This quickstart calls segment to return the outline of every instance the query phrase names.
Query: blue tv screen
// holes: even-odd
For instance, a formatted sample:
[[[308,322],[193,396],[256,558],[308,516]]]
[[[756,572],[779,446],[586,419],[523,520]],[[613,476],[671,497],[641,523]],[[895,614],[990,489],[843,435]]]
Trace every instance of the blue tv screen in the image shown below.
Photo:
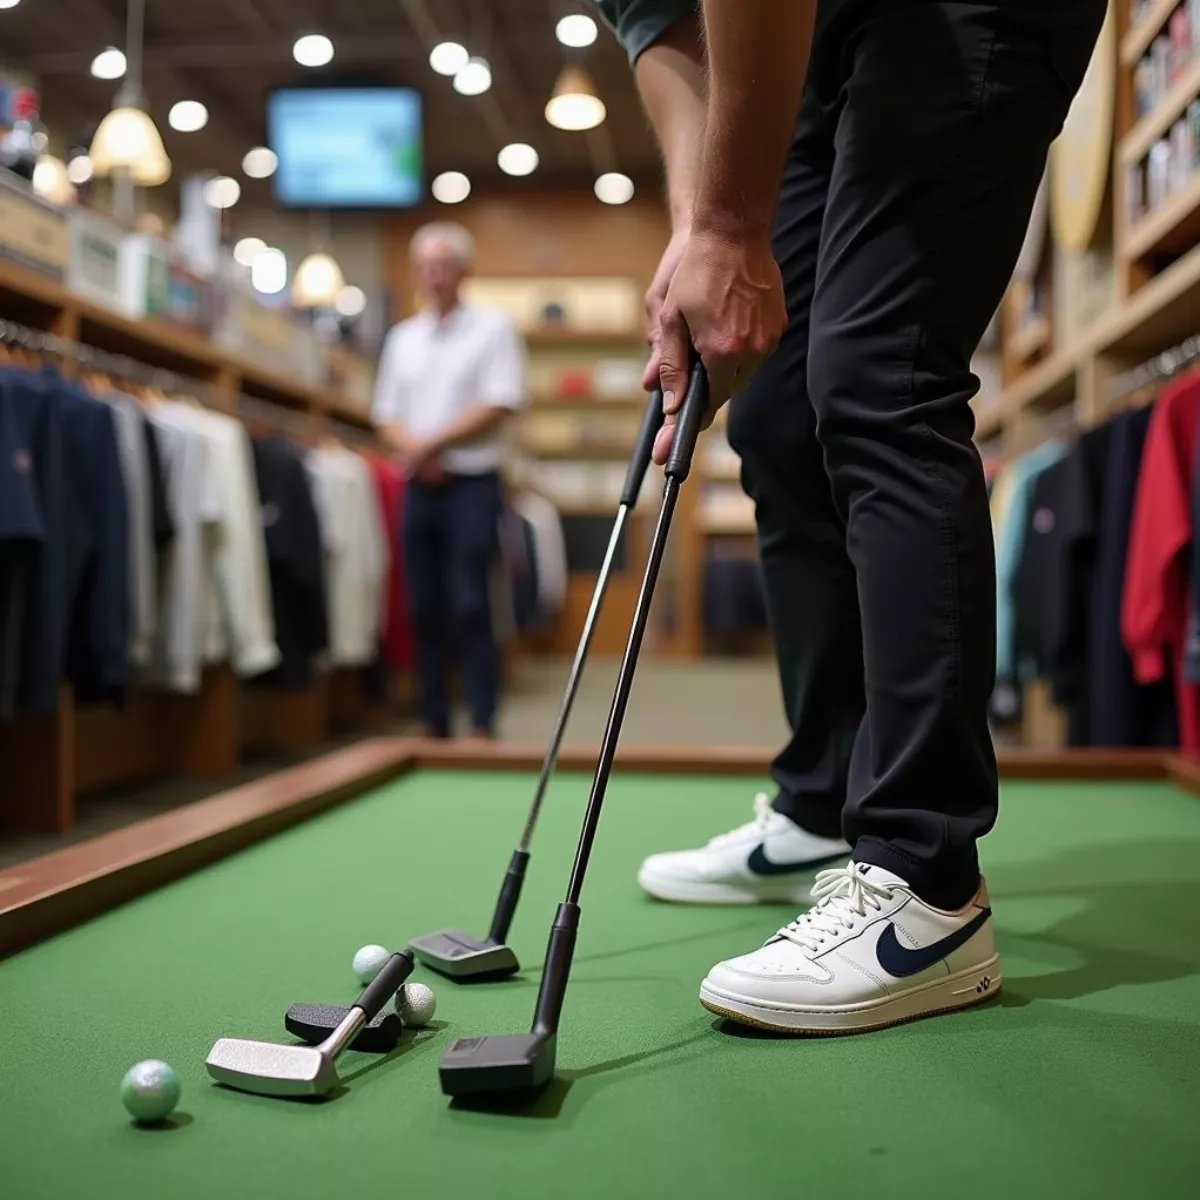
[[[279,159],[273,190],[280,205],[299,208],[407,208],[419,204],[423,197],[421,96],[409,88],[307,88],[276,90],[268,99],[269,144]]]

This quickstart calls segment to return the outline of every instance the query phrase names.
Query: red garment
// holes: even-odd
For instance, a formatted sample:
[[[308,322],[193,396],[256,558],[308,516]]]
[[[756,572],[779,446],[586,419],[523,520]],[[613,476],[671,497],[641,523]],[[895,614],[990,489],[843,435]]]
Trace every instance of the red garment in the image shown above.
[[[391,549],[387,585],[388,601],[384,632],[384,661],[391,669],[408,669],[414,663],[414,636],[408,609],[406,581],[400,534],[406,482],[400,469],[391,461],[371,458],[369,462]]]
[[[1122,638],[1131,657],[1137,683],[1148,684],[1174,675],[1181,743],[1186,750],[1200,753],[1200,690],[1183,678],[1183,660],[1188,610],[1189,554],[1192,538],[1192,496],[1198,425],[1200,421],[1200,374],[1192,374],[1165,389],[1153,408],[1138,477],[1122,598]]]

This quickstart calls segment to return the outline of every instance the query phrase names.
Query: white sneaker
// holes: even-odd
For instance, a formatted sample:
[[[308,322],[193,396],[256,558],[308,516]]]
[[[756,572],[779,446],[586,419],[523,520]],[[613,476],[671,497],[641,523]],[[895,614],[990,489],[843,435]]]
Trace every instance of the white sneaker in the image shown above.
[[[844,868],[822,871],[812,892],[816,905],[753,953],[717,964],[701,984],[700,999],[705,1009],[736,1022],[780,1032],[827,1034],[862,1032],[979,1003],[998,993],[1002,980],[985,882],[970,903],[957,912],[943,912],[921,901],[901,878],[877,866],[852,863]]]
[[[714,838],[702,849],[653,855],[644,861],[637,879],[643,890],[656,899],[686,903],[749,904],[764,902],[808,903],[815,869],[850,855],[850,847],[845,841],[814,836],[772,809],[770,797],[759,793],[754,802],[755,820],[729,833]]]

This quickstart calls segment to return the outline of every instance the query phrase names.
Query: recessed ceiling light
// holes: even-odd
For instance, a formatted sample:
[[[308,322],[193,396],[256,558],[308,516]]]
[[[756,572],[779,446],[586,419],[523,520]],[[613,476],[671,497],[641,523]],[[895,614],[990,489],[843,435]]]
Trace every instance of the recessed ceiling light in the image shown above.
[[[127,64],[125,55],[120,49],[110,46],[95,56],[91,64],[90,71],[93,77],[105,80],[114,80],[122,77],[125,73]]]
[[[492,79],[490,67],[485,58],[473,57],[455,74],[453,84],[455,90],[463,95],[472,96],[484,93],[491,87]]]
[[[301,37],[293,44],[293,56],[296,62],[303,66],[313,68],[327,65],[334,58],[334,46],[329,38],[321,34],[309,34]]]
[[[538,153],[532,146],[522,143],[513,143],[501,148],[497,161],[501,170],[511,176],[527,176],[537,168],[539,161]]]
[[[634,185],[628,176],[614,171],[600,175],[597,179],[594,186],[595,195],[604,203],[612,205],[619,205],[628,202],[634,194]]]
[[[591,17],[581,14],[573,14],[562,17],[556,25],[556,36],[560,43],[568,47],[581,48],[589,46],[596,41],[597,33],[597,25]]]
[[[168,114],[168,123],[171,128],[179,132],[189,133],[198,131],[204,128],[208,120],[208,111],[202,103],[194,100],[182,100],[173,105]]]
[[[262,239],[255,237],[247,237],[239,240],[234,247],[233,254],[234,259],[240,264],[247,267],[252,267],[254,262],[261,253],[268,248]]]
[[[286,257],[282,251],[273,247],[267,247],[255,257],[251,270],[251,281],[256,290],[265,295],[275,295],[283,291],[287,284],[288,265]]]
[[[274,151],[266,147],[255,147],[247,152],[242,161],[242,167],[245,174],[250,178],[261,179],[270,177],[278,167],[278,158]]]
[[[440,174],[433,179],[431,186],[431,191],[435,199],[444,204],[454,204],[462,202],[470,193],[471,187],[469,179],[465,174],[455,171],[449,171]]]
[[[439,74],[446,76],[454,76],[469,62],[469,54],[465,47],[459,43],[452,41],[445,41],[434,46],[430,53],[429,62],[432,69]]]
[[[240,186],[236,180],[228,176],[215,176],[204,185],[203,194],[205,202],[214,208],[221,210],[232,208],[237,202],[240,197]]]
[[[15,8],[21,0],[0,0],[0,10]]]
[[[67,175],[70,181],[77,186],[87,183],[93,176],[93,164],[88,154],[79,154],[69,160],[67,167]]]
[[[336,299],[336,309],[339,314],[345,317],[355,317],[359,315],[365,310],[367,301],[365,293],[362,288],[352,285],[348,285],[341,290]]]

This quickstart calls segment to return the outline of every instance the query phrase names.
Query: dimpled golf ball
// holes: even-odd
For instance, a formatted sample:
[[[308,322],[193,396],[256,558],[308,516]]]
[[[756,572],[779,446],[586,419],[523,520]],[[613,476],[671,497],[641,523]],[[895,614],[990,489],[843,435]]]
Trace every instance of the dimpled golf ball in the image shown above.
[[[353,958],[352,969],[359,982],[365,985],[373,981],[390,957],[389,951],[383,946],[371,944],[364,946],[357,951]]]
[[[144,1060],[131,1067],[122,1080],[120,1087],[120,1098],[123,1105],[135,1120],[141,1123],[150,1123],[162,1121],[174,1111],[181,1097],[181,1081],[175,1070],[166,1063],[158,1060]]]
[[[432,989],[422,983],[408,983],[397,992],[395,1000],[395,1009],[405,1027],[420,1028],[430,1024],[435,1014],[437,1005],[436,996]]]

